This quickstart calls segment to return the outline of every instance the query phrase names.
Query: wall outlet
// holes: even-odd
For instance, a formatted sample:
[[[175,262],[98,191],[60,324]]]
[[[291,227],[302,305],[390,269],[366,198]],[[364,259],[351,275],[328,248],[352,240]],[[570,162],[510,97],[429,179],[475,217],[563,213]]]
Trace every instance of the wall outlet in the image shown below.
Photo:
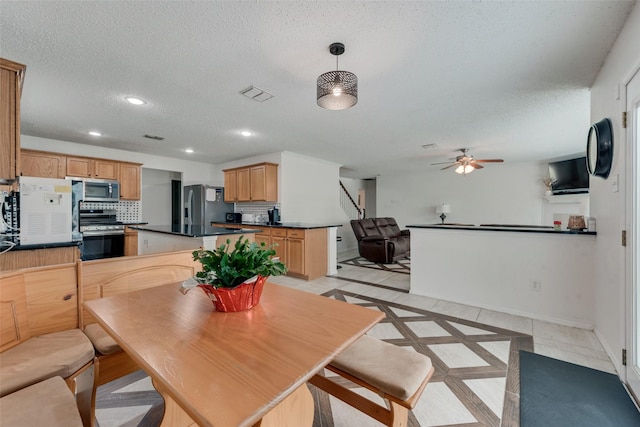
[[[143,245],[146,249],[147,248],[149,247],[149,243],[148,240],[144,239],[146,240],[143,240]]]
[[[532,280],[529,287],[531,291],[541,292],[541,281],[539,280]]]

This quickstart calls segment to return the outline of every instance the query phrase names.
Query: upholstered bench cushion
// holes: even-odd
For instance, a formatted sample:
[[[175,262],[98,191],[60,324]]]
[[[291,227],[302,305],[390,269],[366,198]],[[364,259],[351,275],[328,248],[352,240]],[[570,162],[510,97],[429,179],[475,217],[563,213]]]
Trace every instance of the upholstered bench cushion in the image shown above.
[[[74,329],[31,338],[7,350],[0,354],[0,397],[54,376],[60,376],[65,378],[71,375],[93,359],[95,354],[91,341],[78,329]]]
[[[94,323],[86,326],[84,332],[89,338],[98,352],[104,355],[110,354],[115,352],[121,350],[120,346],[116,343],[114,339],[98,324]]]
[[[82,427],[82,421],[73,395],[62,378],[56,376],[17,391],[4,397],[0,398],[0,426],[15,426],[34,427],[38,426],[65,427]]]
[[[413,396],[427,376],[432,368],[431,360],[426,356],[409,349],[397,346],[366,335],[360,338],[337,356],[331,363],[331,365],[368,383],[386,393],[404,401]]]

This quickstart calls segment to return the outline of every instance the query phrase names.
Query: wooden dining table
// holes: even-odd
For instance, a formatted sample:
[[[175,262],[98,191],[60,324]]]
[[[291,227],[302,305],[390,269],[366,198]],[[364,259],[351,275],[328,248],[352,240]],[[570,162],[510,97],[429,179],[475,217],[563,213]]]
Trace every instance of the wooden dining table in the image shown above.
[[[84,306],[123,349],[152,379],[154,386],[165,400],[165,414],[161,425],[174,427],[193,426],[258,426],[299,427],[312,425],[314,409],[313,399],[306,383],[312,376],[323,369],[335,356],[365,333],[385,316],[382,312],[283,286],[266,282],[260,303],[251,310],[227,313],[215,311],[212,303],[201,290],[195,289],[183,296],[176,283],[84,302]]]

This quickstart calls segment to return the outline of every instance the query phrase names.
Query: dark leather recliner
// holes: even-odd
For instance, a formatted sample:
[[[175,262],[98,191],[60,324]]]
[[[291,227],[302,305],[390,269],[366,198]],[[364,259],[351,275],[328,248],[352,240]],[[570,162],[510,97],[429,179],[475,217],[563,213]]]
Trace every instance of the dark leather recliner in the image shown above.
[[[402,258],[410,256],[410,234],[409,230],[400,230],[394,218],[388,217],[384,218],[370,218],[359,220],[351,220],[351,225],[358,242],[358,248],[360,256],[377,263],[388,264]]]

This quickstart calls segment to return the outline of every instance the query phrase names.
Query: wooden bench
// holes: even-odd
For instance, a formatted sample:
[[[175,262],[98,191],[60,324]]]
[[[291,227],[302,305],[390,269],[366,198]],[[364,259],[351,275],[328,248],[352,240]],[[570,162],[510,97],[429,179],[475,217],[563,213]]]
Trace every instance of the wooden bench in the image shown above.
[[[73,395],[66,385],[65,381],[59,375],[32,385],[0,398],[0,425],[7,426],[37,426],[60,427],[82,427],[83,423]]]
[[[308,382],[375,419],[385,425],[394,427],[407,426],[409,410],[415,406],[428,382],[434,373],[434,367],[428,357],[412,350],[394,345],[365,335],[339,354],[326,368],[336,374],[375,393],[383,398],[387,406],[386,408],[349,389],[332,378],[317,374]]]
[[[78,328],[76,264],[63,264],[61,265],[16,270],[0,274],[0,396],[10,395],[48,379],[58,376],[64,378],[68,387],[75,396],[83,424],[87,426],[92,425],[95,394],[94,373],[96,360],[93,346],[89,340]],[[44,399],[36,405],[43,412],[49,410],[52,403],[49,399]],[[2,413],[2,425],[5,419]]]
[[[85,312],[82,304],[87,301],[119,294],[183,281],[192,276],[201,269],[201,263],[193,261],[192,250],[138,256],[121,257],[89,261],[79,261],[77,266],[79,287],[79,308],[81,328],[91,340],[98,353],[98,369],[96,383],[99,386],[140,369],[137,365],[95,321],[89,313]]]

